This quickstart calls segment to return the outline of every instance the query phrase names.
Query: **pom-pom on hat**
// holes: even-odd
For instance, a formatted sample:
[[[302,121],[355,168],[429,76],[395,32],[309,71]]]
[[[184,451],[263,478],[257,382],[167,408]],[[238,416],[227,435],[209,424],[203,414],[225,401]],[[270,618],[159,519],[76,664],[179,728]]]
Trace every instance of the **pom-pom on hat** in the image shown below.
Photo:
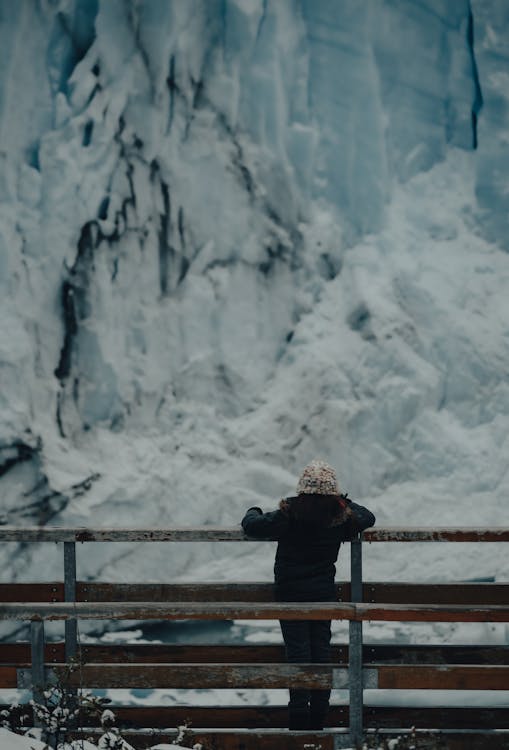
[[[307,494],[332,495],[338,495],[340,494],[335,470],[325,462],[316,458],[308,464],[304,469],[299,479],[296,491],[298,495]]]

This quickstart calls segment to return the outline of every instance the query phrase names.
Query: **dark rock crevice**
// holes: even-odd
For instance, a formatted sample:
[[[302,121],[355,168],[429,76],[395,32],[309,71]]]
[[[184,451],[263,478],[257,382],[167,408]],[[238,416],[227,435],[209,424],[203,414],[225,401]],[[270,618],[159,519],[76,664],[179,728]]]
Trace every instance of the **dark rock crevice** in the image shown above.
[[[287,247],[284,253],[278,250],[277,257],[289,262],[293,270],[299,266],[297,256],[298,250],[302,244],[302,237],[295,225],[286,223],[281,217],[278,211],[267,198],[261,197],[256,187],[256,180],[247,164],[242,146],[236,133],[227,120],[226,116],[215,108],[212,102],[208,101],[208,106],[214,113],[223,132],[234,148],[232,162],[241,184],[248,196],[250,203],[257,206],[275,227],[274,240],[276,245],[282,244],[276,239],[279,230],[288,235],[291,243],[291,250]],[[268,253],[270,260],[272,253]],[[261,263],[265,266],[265,261]]]
[[[129,208],[136,214],[137,202],[134,180],[136,165],[150,170],[150,177],[152,181],[155,160],[150,163],[142,155],[143,141],[135,133],[127,141],[122,137],[126,127],[124,117],[120,116],[117,130],[114,136],[114,140],[118,145],[118,160],[113,170],[104,196],[99,205],[97,218],[102,221],[107,220],[111,203],[110,197],[114,178],[119,169],[125,169],[125,175],[129,188],[128,193],[122,201],[120,208],[116,210],[113,220],[114,230],[108,233],[98,226],[98,244],[104,240],[111,245],[119,241],[127,231],[137,232],[140,236],[140,240],[142,244],[146,234],[146,227],[132,222],[129,216]]]
[[[65,280],[62,285],[61,294],[61,304],[64,326],[64,341],[62,346],[58,365],[54,372],[55,377],[61,381],[68,377],[71,367],[71,357],[73,340],[78,330],[76,314],[74,303],[74,286],[69,280]]]
[[[240,139],[234,128],[228,121],[226,114],[217,108],[208,95],[206,81],[207,70],[211,67],[210,58],[213,52],[209,50],[204,57],[201,71],[196,79],[191,77],[186,87],[182,88],[177,81],[176,60],[173,54],[170,59],[168,76],[166,82],[169,93],[169,118],[167,130],[169,130],[175,119],[177,101],[181,104],[184,123],[183,141],[188,140],[197,109],[207,109],[215,116],[219,131],[219,135],[224,137],[231,147],[230,162],[234,172],[251,205],[255,206],[273,225],[271,246],[267,246],[267,257],[261,261],[259,269],[263,274],[269,274],[275,260],[285,260],[294,269],[300,267],[298,252],[302,245],[302,237],[295,225],[284,221],[280,216],[275,206],[257,190],[256,179],[248,165]],[[192,263],[192,253],[184,252],[185,244],[180,222],[178,226],[182,251],[182,260],[177,285],[183,281]],[[264,24],[267,13],[267,3],[264,4],[259,31]],[[289,245],[283,250],[281,239],[282,234],[289,236]],[[185,94],[188,87],[191,95]]]
[[[190,231],[186,226],[184,208],[180,205],[176,213],[176,222],[172,217],[172,205],[169,184],[161,177],[159,163],[155,159],[150,166],[150,181],[160,189],[162,200],[162,207],[159,213],[158,245],[159,278],[160,292],[163,297],[168,295],[182,284],[191,266],[192,261],[199,254],[199,249],[195,249]]]
[[[291,254],[288,248],[280,242],[276,242],[272,245],[265,246],[266,259],[258,264],[258,270],[266,277],[270,276],[274,270],[277,262],[287,263],[290,259]]]
[[[43,475],[39,483],[30,490],[22,495],[27,498],[33,497],[32,501],[17,507],[15,515],[17,523],[20,519],[28,520],[34,520],[40,526],[44,526],[56,516],[64,510],[69,503],[69,499],[66,495],[51,489],[48,482],[47,477]]]
[[[81,324],[92,314],[90,295],[90,290],[95,269],[94,264],[94,255],[101,243],[106,242],[111,249],[129,231],[138,233],[141,247],[147,234],[147,226],[138,226],[132,215],[136,215],[137,204],[134,180],[135,163],[139,163],[148,169],[151,168],[140,152],[144,144],[135,134],[129,142],[124,139],[125,121],[120,117],[114,139],[118,146],[118,160],[112,175],[106,194],[100,202],[97,219],[90,220],[82,226],[77,244],[77,250],[75,259],[62,282],[60,297],[64,333],[58,364],[54,372],[55,376],[60,382],[61,387],[57,397],[57,409],[56,418],[59,434],[65,438],[65,431],[63,417],[63,407],[66,395],[66,387],[73,370],[73,359]],[[99,222],[107,220],[111,204],[110,195],[114,176],[118,169],[124,169],[128,187],[127,194],[123,199],[112,220],[113,230],[108,233]],[[78,404],[80,380],[79,373],[73,378],[72,389],[72,396],[74,403]],[[111,281],[114,282],[118,274],[119,260],[118,254],[111,258]]]
[[[324,252],[320,254],[318,261],[318,271],[320,275],[324,280],[329,281],[333,280],[341,272],[342,264],[342,260],[335,257],[328,252]]]
[[[85,125],[83,131],[82,146],[86,148],[89,147],[92,139],[94,124],[93,120],[88,120]]]
[[[86,223],[82,228],[78,242],[76,259],[68,274],[68,278],[63,281],[60,300],[64,327],[64,339],[58,365],[54,372],[56,378],[62,382],[69,377],[72,365],[72,355],[74,339],[78,333],[78,323],[88,314],[87,297],[89,282],[89,271],[93,263],[93,255],[97,240],[97,224],[92,221]]]
[[[84,494],[90,490],[94,482],[100,478],[100,474],[95,473],[74,484],[64,493],[51,488],[47,475],[42,469],[42,460],[43,444],[41,439],[34,436],[27,430],[27,437],[14,440],[8,444],[0,445],[0,477],[4,477],[10,472],[15,472],[22,463],[31,465],[20,474],[16,474],[14,481],[16,486],[25,484],[28,488],[18,494],[17,499],[13,499],[2,520],[7,523],[18,524],[22,522],[36,523],[41,526],[46,524],[65,509],[71,499]]]
[[[472,133],[472,147],[475,151],[478,146],[478,117],[483,105],[483,98],[476,58],[475,52],[474,19],[471,5],[469,2],[469,8],[467,30],[467,42],[470,54],[472,71],[472,76],[474,88],[474,94],[471,111]]]
[[[95,24],[99,6],[98,0],[76,0],[73,14],[61,10],[56,13],[52,33],[48,45],[46,62],[48,71],[48,76],[54,94],[61,92],[67,95],[68,91],[69,81],[76,66],[86,55],[95,40]]]
[[[142,42],[140,30],[141,29],[139,15],[139,10],[136,3],[128,2],[130,3],[126,3],[126,14],[128,23],[132,33],[135,45],[139,53],[146,71],[150,89],[151,97],[153,101],[155,97],[155,92],[154,77],[151,68],[149,54]]]
[[[160,225],[158,233],[159,265],[159,279],[161,296],[168,295],[169,285],[169,273],[171,262],[175,255],[175,249],[169,241],[171,225],[171,206],[169,188],[168,184],[161,179],[160,183],[163,206],[160,215]]]
[[[14,467],[21,463],[32,461],[40,449],[40,444],[35,447],[26,443],[21,440],[16,440],[11,443],[0,446],[0,478]]]
[[[365,303],[361,302],[350,314],[347,319],[347,322],[352,331],[358,332],[365,341],[374,341],[376,338],[372,329],[372,315],[369,309]]]
[[[202,107],[204,96],[204,78],[193,79],[192,75],[187,83],[191,91],[191,97],[187,97],[186,86],[182,87],[178,82],[177,77],[176,57],[172,53],[169,63],[168,75],[166,78],[166,84],[168,91],[169,100],[168,105],[168,119],[166,129],[166,135],[170,132],[172,126],[175,118],[176,108],[178,101],[182,106],[183,112],[184,126],[183,141],[187,140],[189,136],[191,127],[194,117],[195,109]]]
[[[168,134],[173,124],[175,108],[175,97],[178,92],[178,88],[175,76],[175,55],[171,55],[168,75],[166,79],[166,83],[169,94],[169,104],[168,115],[167,132]]]
[[[60,381],[60,390],[57,396],[56,420],[60,436],[66,438],[62,417],[62,410],[65,385],[72,372],[73,358],[75,342],[79,332],[79,325],[90,313],[88,294],[93,266],[94,251],[98,241],[99,231],[95,221],[90,221],[83,225],[77,245],[77,254],[73,265],[68,271],[68,276],[62,283],[60,299],[64,331],[64,338],[60,353],[59,362],[54,372],[55,377]],[[73,393],[76,397],[79,387],[79,381],[75,377],[73,385]]]
[[[268,6],[268,0],[263,0],[262,13],[258,24],[255,41],[255,46],[259,42],[265,25],[267,20]]]

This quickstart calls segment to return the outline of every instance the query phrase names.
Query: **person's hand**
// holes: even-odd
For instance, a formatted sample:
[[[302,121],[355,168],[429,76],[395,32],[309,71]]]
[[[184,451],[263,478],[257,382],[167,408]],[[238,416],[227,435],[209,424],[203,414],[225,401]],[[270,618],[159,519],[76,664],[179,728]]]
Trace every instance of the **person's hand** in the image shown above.
[[[354,516],[351,506],[351,502],[349,498],[347,493],[341,495],[339,500],[339,504],[346,518],[350,518]]]

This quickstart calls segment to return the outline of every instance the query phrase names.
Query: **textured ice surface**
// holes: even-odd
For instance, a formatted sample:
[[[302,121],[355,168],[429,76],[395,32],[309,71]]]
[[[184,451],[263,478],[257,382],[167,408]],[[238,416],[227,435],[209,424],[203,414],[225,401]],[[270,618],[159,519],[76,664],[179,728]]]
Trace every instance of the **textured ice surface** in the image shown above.
[[[345,490],[374,509],[380,524],[506,524],[509,386],[508,310],[507,67],[508,12],[505,0],[403,2],[215,0],[7,2],[0,18],[0,410],[1,508],[8,522],[95,525],[235,524],[248,504],[270,506],[293,489],[300,467],[317,454],[335,464]],[[271,556],[259,545],[96,545],[79,549],[79,575],[121,579],[257,578],[270,575]],[[366,559],[366,573],[389,577],[405,576],[426,578],[507,577],[507,555],[492,546],[423,545],[411,551],[375,544]],[[3,577],[61,576],[61,552],[53,547],[26,548],[9,545],[1,551]]]

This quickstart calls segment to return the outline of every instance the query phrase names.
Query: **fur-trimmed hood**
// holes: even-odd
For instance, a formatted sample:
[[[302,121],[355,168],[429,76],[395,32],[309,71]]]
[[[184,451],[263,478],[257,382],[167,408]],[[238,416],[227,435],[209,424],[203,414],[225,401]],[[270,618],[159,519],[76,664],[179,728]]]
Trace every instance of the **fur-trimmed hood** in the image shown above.
[[[279,509],[292,520],[300,523],[323,527],[332,527],[341,525],[352,517],[350,502],[346,494],[331,495],[319,494],[299,494],[299,495],[282,499],[279,505]]]

